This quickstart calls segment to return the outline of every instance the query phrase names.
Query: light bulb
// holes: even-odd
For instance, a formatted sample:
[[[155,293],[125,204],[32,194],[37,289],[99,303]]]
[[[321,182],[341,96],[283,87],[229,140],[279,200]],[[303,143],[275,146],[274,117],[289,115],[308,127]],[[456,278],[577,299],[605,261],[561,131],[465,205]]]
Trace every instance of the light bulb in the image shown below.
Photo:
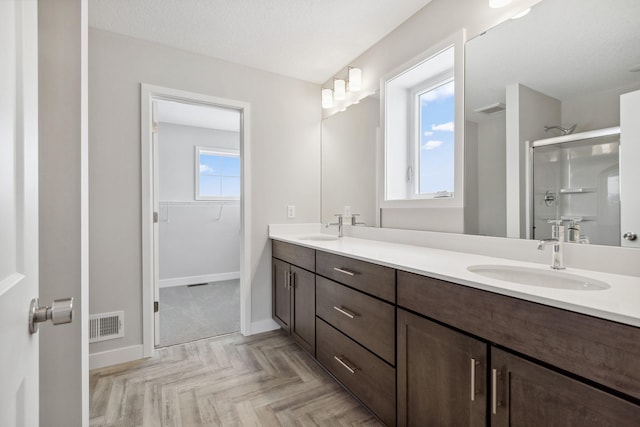
[[[360,68],[349,68],[349,75],[348,79],[349,85],[349,92],[359,92],[362,88],[362,73]]]
[[[333,107],[333,93],[331,89],[323,88],[321,94],[322,92],[322,108],[327,109]]]

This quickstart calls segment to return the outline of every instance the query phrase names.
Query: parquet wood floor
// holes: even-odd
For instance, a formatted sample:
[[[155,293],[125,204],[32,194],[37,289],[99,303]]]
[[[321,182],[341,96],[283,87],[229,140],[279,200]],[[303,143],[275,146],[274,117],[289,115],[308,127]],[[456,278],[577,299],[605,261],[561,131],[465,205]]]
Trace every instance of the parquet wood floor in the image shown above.
[[[382,426],[373,416],[342,388],[307,354],[294,343],[281,330],[247,337],[235,334],[160,349],[153,358],[90,371],[90,426],[95,427],[131,427],[263,426]]]

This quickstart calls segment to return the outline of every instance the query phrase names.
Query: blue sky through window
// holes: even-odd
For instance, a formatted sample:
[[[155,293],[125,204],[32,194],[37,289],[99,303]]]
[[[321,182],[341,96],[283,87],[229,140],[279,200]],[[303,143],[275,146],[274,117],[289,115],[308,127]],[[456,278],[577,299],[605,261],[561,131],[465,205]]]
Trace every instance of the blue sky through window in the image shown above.
[[[422,194],[442,191],[453,192],[454,186],[454,81],[451,81],[419,95],[419,130],[420,134],[419,139],[420,144],[419,153],[419,187],[418,192]]]
[[[199,157],[199,197],[223,197],[240,198],[240,157],[231,155],[219,155],[214,153],[200,152]]]

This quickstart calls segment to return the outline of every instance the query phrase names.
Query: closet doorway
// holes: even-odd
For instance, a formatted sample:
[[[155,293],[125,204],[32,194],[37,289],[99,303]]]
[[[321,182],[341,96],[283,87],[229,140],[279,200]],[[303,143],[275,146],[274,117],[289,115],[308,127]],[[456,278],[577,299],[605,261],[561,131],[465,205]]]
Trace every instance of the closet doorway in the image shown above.
[[[246,300],[246,275],[242,273],[246,263],[246,207],[244,203],[246,152],[244,127],[246,108],[171,96],[147,93],[149,97],[150,141],[150,173],[149,198],[152,209],[151,256],[153,308],[152,349],[237,332],[245,332],[247,311],[241,302]],[[145,351],[148,346],[145,332]]]

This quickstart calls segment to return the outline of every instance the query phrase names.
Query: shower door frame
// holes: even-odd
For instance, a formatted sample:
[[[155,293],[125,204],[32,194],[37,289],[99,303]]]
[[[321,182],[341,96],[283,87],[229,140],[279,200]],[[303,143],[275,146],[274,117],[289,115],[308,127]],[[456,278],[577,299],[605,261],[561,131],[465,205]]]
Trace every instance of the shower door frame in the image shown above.
[[[525,162],[525,168],[526,184],[525,182],[526,193],[525,197],[526,203],[526,216],[525,221],[526,239],[533,239],[534,211],[534,181],[533,177],[534,159],[534,148],[536,148],[553,145],[559,145],[570,142],[579,141],[584,141],[605,136],[620,135],[621,131],[620,126],[612,127],[562,136],[526,142],[527,146]]]

